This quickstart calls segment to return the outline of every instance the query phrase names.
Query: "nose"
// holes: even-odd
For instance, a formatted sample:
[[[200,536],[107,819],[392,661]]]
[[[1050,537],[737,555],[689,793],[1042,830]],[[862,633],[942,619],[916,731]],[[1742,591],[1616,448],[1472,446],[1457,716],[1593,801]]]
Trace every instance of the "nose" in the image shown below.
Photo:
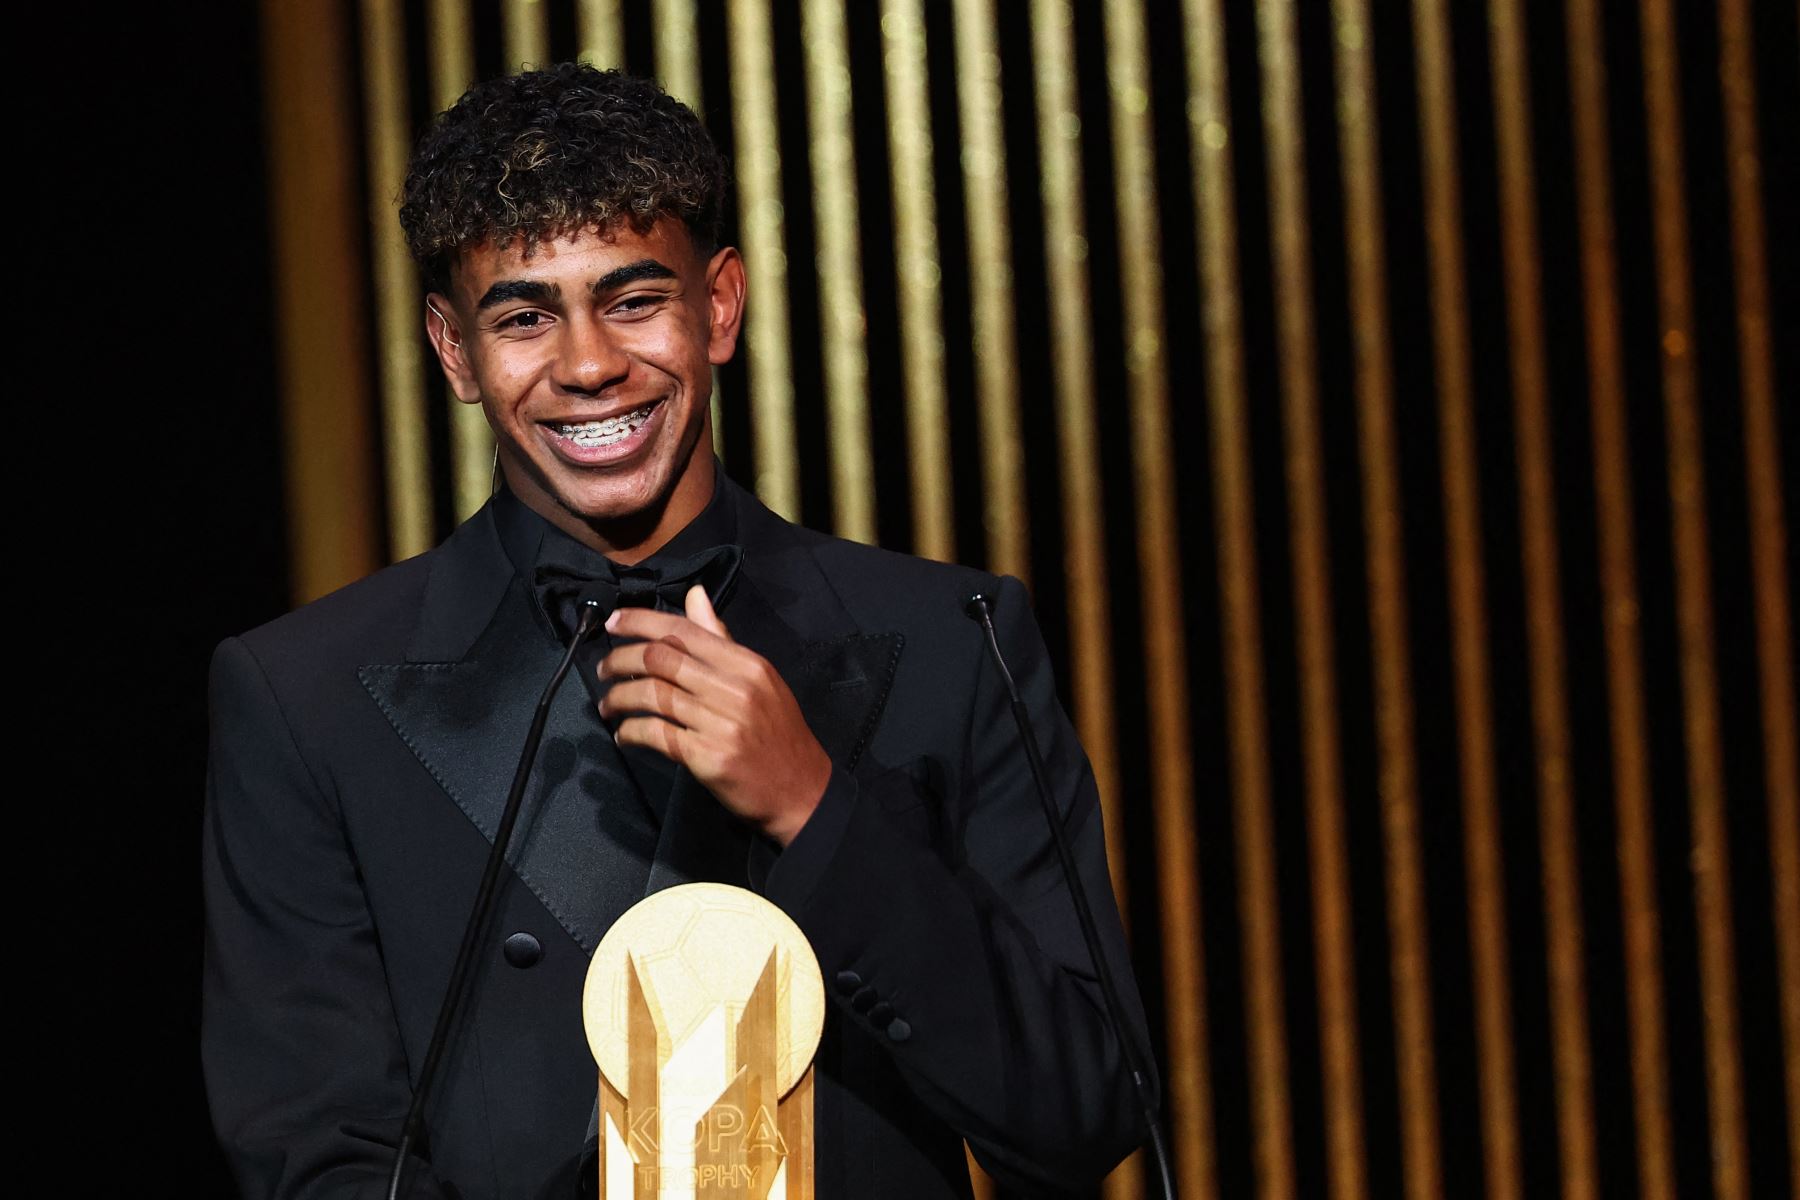
[[[559,387],[570,393],[597,395],[606,389],[623,382],[629,373],[630,361],[622,346],[612,337],[604,322],[586,313],[572,313],[565,319],[559,346],[556,380]]]

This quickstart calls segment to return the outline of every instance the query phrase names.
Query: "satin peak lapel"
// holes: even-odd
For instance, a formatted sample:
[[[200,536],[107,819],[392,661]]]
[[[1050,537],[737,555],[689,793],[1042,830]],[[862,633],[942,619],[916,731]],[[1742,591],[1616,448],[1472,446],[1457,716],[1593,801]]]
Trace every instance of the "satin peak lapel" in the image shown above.
[[[808,643],[792,669],[778,664],[812,730],[833,761],[853,772],[869,743],[883,711],[904,644],[903,635],[893,632],[880,634],[852,634]]]
[[[490,624],[462,661],[365,666],[359,672],[360,680],[406,744],[443,789],[492,843],[538,698],[560,658],[560,651],[537,626],[522,584],[513,583]],[[585,689],[573,678],[566,678],[553,704],[507,858],[515,873],[589,954],[609,926],[642,892],[653,848],[613,815],[619,801],[612,778],[599,767],[616,759],[619,753],[594,715]]]

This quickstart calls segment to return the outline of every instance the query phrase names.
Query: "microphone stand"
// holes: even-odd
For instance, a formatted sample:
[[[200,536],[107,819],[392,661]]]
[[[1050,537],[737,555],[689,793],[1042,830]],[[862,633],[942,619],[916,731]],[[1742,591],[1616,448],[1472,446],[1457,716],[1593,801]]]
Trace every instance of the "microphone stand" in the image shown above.
[[[561,660],[540,697],[490,851],[472,911],[464,933],[396,1148],[390,1175],[386,1200],[400,1200],[408,1155],[420,1133],[429,1092],[444,1053],[452,1025],[476,958],[482,930],[491,915],[505,858],[553,700],[570,669],[577,649],[594,630],[600,615],[599,603],[587,599],[582,605],[579,623]]]
[[[1001,653],[992,619],[992,600],[978,591],[965,602],[964,613],[983,628],[987,649],[1004,685],[1065,880],[1069,886],[1082,934],[1100,982],[1105,1011],[1128,1065],[1140,1111],[1146,1121],[1165,1200],[1175,1200],[1172,1169],[1155,1105],[1150,1092],[1146,1067],[1124,1027],[1122,1008],[1101,944],[1086,891],[1077,872],[1072,853],[1050,789],[1041,753],[1029,720],[1027,709]]]

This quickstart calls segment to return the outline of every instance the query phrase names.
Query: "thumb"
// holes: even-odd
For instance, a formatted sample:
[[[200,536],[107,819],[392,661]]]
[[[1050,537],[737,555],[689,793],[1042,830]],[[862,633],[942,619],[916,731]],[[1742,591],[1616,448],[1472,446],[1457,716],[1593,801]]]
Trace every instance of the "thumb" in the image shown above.
[[[687,617],[702,628],[729,641],[732,640],[727,628],[717,615],[703,586],[696,584],[691,586],[685,597],[685,609]]]

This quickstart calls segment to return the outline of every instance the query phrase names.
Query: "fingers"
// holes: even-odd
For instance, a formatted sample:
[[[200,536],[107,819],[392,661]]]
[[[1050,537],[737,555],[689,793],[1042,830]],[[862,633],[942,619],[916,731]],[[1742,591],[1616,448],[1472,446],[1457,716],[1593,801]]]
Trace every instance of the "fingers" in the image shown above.
[[[735,643],[702,591],[696,586],[687,597],[689,617],[637,608],[615,610],[606,625],[615,637],[644,639],[612,650],[600,664],[600,678],[653,674],[667,678],[694,692],[725,685],[739,694],[759,677],[760,669],[768,666],[759,654]]]
[[[620,681],[610,688],[599,706],[600,716],[609,720],[621,714],[639,714],[658,717],[688,729],[704,728],[714,723],[718,713],[707,705],[704,698],[660,677],[644,677]]]
[[[711,615],[716,628],[712,628],[687,616],[644,608],[623,608],[614,610],[605,623],[606,629],[615,637],[657,640],[673,635],[683,638],[692,653],[706,661],[728,656],[730,647],[735,645],[708,604],[706,610]]]
[[[694,655],[684,639],[671,636],[660,640],[634,643],[617,647],[607,654],[598,667],[598,678],[603,679],[650,677],[666,680],[695,695],[723,692],[736,696],[743,690],[731,668],[711,665]]]
[[[687,766],[687,741],[692,735],[679,727],[657,717],[632,717],[621,723],[615,737],[617,744],[642,746],[660,753],[672,762]]]
[[[685,610],[689,620],[728,642],[732,641],[728,629],[717,615],[704,588],[696,584],[689,589],[685,599]]]

